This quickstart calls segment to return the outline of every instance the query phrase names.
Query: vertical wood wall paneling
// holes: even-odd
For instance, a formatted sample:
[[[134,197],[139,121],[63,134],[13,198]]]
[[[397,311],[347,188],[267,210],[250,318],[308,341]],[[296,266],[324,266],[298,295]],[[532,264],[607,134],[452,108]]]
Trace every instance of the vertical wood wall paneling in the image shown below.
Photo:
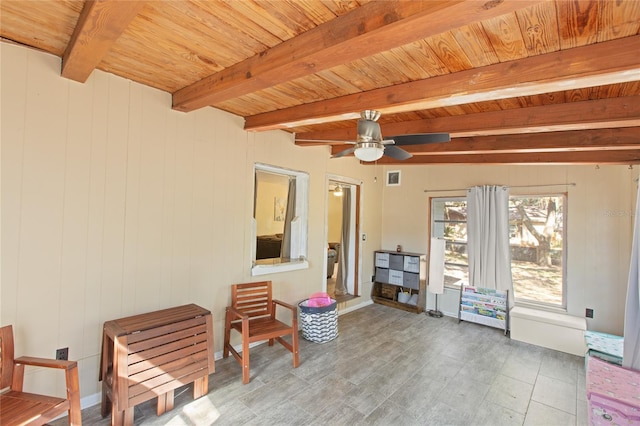
[[[137,255],[137,269],[136,284],[130,296],[134,299],[134,312],[150,312],[164,307],[162,303],[162,297],[167,297],[159,294],[158,287],[161,276],[160,264],[163,233],[162,225],[164,212],[162,211],[163,201],[166,131],[166,124],[163,111],[163,101],[166,102],[166,96],[159,92],[144,90],[143,95],[142,128],[139,183],[139,209],[136,223],[138,228]]]
[[[101,317],[100,324],[107,320],[121,317],[122,311],[122,301],[125,296],[126,288],[123,284],[124,240],[124,229],[126,209],[127,163],[129,116],[129,82],[107,74],[108,97],[104,99],[107,105],[106,118],[107,122],[106,131],[104,201],[104,218],[102,243],[103,247],[100,286]]]
[[[55,353],[45,353],[43,348],[50,348],[58,342],[58,306],[60,295],[60,249],[62,245],[62,230],[66,121],[66,85],[57,84],[56,76],[48,71],[55,66],[58,58],[30,53],[29,58],[25,131],[23,166],[22,205],[20,231],[20,257],[18,291],[18,322],[31,333],[20,336],[21,348],[33,356],[51,356]],[[42,317],[49,319],[45,324],[40,321]],[[38,317],[32,314],[38,312]]]
[[[196,120],[196,139],[194,143],[193,182],[195,194],[192,204],[192,213],[193,225],[191,229],[191,244],[193,249],[191,255],[190,263],[192,270],[191,297],[204,303],[210,303],[212,296],[211,290],[213,271],[224,266],[217,264],[218,260],[214,255],[214,238],[218,237],[222,226],[225,226],[224,217],[220,217],[218,221],[214,219],[214,188],[224,188],[228,182],[214,182],[214,170],[219,164],[224,167],[225,165],[221,160],[225,155],[216,155],[215,144],[215,121],[209,118]]]
[[[2,125],[0,129],[1,153],[1,204],[2,208],[0,229],[1,233],[2,263],[0,282],[0,300],[4,301],[0,310],[0,324],[17,324],[18,312],[19,267],[23,164],[22,160],[24,147],[26,110],[27,99],[25,95],[27,90],[28,50],[1,43],[0,52],[3,56],[11,54],[12,61],[1,60],[0,80],[3,95],[13,100],[10,108],[3,103],[0,109]],[[21,335],[14,325],[16,350],[21,349]]]
[[[91,76],[93,92],[90,107],[92,112],[91,121],[91,134],[90,139],[86,141],[90,146],[90,153],[89,164],[90,168],[88,210],[88,223],[86,243],[86,265],[84,310],[85,316],[85,355],[99,353],[102,331],[101,327],[102,321],[101,308],[102,282],[104,225],[105,219],[105,191],[108,119],[108,106],[107,102],[109,91],[108,75],[101,73]]]
[[[123,276],[123,291],[121,305],[121,312],[119,316],[109,318],[103,317],[102,322],[135,314],[135,290],[138,283],[138,243],[140,236],[138,221],[140,206],[140,184],[141,164],[143,156],[142,149],[142,141],[145,136],[145,132],[143,128],[143,118],[144,110],[143,95],[145,90],[141,85],[131,84],[129,102],[127,106],[130,117],[128,131],[127,169],[127,182],[125,198],[124,249]]]
[[[86,107],[93,104],[93,87],[69,82],[68,86],[67,116],[65,120],[67,140],[65,154],[64,208],[61,277],[61,293],[59,321],[59,343],[56,347],[70,347],[69,359],[80,359],[90,355],[95,355],[96,344],[87,345],[84,339],[87,310],[85,302],[87,297],[87,262],[88,258],[87,245],[88,240],[91,161],[92,108]]]
[[[196,189],[194,179],[195,139],[195,115],[188,114],[177,120],[177,132],[174,144],[174,167],[175,179],[174,190],[173,221],[171,228],[173,232],[171,252],[172,265],[171,290],[169,296],[177,305],[189,303],[192,299],[191,285],[192,281],[190,262],[192,252],[192,248],[190,244],[193,224],[192,212],[193,200]]]
[[[163,295],[166,301],[172,302],[176,305],[181,305],[172,299],[173,261],[173,243],[176,236],[174,225],[176,190],[176,155],[180,145],[180,139],[177,130],[177,116],[174,114],[166,113],[165,117],[166,123],[165,136],[166,134],[164,165],[164,177],[163,199],[162,212],[163,210],[162,223],[163,234],[162,243],[162,256],[160,260],[161,279],[158,285],[158,292]]]

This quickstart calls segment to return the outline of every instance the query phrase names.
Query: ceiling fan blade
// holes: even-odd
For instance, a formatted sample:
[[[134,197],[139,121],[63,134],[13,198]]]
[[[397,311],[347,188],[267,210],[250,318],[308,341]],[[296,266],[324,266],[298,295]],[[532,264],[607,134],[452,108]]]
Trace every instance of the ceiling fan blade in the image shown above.
[[[321,139],[308,139],[296,138],[295,141],[298,142],[310,142],[327,143],[331,143],[350,144],[355,144],[358,142],[352,141],[339,140]]]
[[[337,153],[338,154],[332,155],[331,159],[332,158],[337,158],[345,156],[350,154],[354,152],[356,148],[355,146],[353,147],[352,147]]]
[[[403,149],[393,145],[387,145],[384,149],[384,155],[391,157],[398,160],[405,160],[414,156],[410,153],[404,150]]]
[[[426,133],[422,134],[414,134],[400,135],[386,138],[389,139],[393,139],[397,145],[414,145],[435,143],[450,142],[451,139],[449,133]]]

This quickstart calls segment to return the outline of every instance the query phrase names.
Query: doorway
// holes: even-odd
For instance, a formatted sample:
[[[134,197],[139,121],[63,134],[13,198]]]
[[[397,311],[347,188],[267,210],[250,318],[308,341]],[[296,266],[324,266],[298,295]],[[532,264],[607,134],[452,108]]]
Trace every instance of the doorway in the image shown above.
[[[360,184],[347,178],[333,177],[327,179],[326,245],[327,249],[326,269],[326,290],[328,294],[339,302],[349,300],[359,295],[359,275],[358,271],[359,263],[359,212]]]

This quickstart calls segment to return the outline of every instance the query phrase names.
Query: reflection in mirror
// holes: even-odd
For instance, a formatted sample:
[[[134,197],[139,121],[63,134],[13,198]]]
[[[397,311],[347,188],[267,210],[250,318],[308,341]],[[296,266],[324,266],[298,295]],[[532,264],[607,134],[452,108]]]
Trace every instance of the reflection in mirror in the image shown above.
[[[251,223],[252,262],[251,271],[252,275],[259,275],[304,269],[310,267],[307,258],[307,234],[309,195],[309,173],[269,165],[256,163],[254,171],[254,202],[253,217]]]
[[[288,212],[289,200],[295,200],[295,176],[291,176],[263,170],[256,170],[255,175],[256,182],[254,212],[254,216],[256,223],[256,264],[264,264],[277,263],[289,261],[290,255],[290,237],[287,239],[287,229],[293,216],[294,211]],[[294,191],[293,197],[289,197],[289,191],[292,184]],[[289,206],[294,209],[295,205]]]

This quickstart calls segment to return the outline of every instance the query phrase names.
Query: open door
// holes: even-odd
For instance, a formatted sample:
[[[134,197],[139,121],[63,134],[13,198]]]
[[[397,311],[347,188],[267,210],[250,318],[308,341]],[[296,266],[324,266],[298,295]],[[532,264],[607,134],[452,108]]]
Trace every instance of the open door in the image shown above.
[[[333,178],[328,179],[327,212],[327,238],[326,245],[328,250],[326,264],[327,292],[338,301],[348,300],[359,295],[359,290],[358,286],[359,278],[359,213],[360,187],[359,183],[350,182],[347,178]]]

